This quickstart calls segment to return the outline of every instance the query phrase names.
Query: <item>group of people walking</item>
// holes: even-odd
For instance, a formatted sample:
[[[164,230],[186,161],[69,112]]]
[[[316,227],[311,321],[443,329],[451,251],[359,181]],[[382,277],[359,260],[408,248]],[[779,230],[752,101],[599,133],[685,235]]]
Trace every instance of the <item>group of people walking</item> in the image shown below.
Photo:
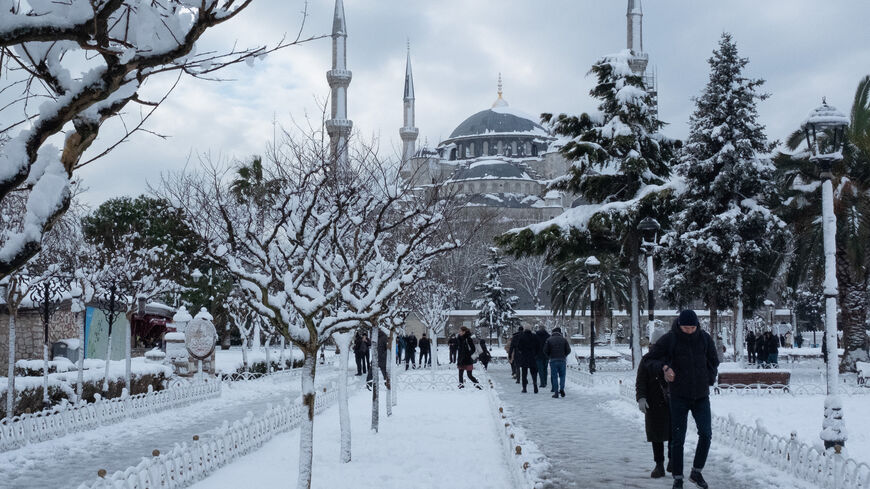
[[[554,328],[552,333],[548,333],[543,325],[539,325],[537,331],[533,332],[520,326],[514,334],[506,348],[513,375],[517,383],[521,383],[523,393],[527,393],[528,376],[531,372],[531,380],[534,394],[539,392],[538,378],[542,389],[547,387],[548,367],[550,371],[550,384],[553,398],[565,397],[565,380],[567,364],[567,357],[571,350],[570,345],[563,336],[560,328]]]
[[[776,367],[778,364],[778,357],[780,344],[785,340],[769,331],[762,333],[757,336],[750,330],[746,337],[746,344],[748,360],[750,364],[756,364],[764,368]],[[788,335],[792,335],[789,331]]]
[[[654,478],[664,477],[668,471],[674,476],[673,489],[683,488],[684,470],[684,446],[689,412],[691,413],[698,431],[698,440],[688,480],[703,489],[707,489],[708,485],[702,474],[710,448],[712,437],[712,418],[708,388],[715,383],[719,362],[714,343],[709,334],[701,329],[696,313],[685,309],[673,323],[670,331],[656,330],[652,337],[649,352],[641,359],[636,378],[636,398],[639,410],[645,414],[645,428],[647,439],[652,444],[655,466],[650,476]],[[664,459],[667,452],[667,467]]]
[[[409,334],[398,336],[396,343],[396,364],[400,366],[404,358],[405,369],[413,368],[416,369],[419,362],[420,368],[427,367],[431,367],[432,360],[431,355],[432,342],[424,332],[419,340],[413,332]],[[419,346],[419,357],[415,362],[415,352]]]

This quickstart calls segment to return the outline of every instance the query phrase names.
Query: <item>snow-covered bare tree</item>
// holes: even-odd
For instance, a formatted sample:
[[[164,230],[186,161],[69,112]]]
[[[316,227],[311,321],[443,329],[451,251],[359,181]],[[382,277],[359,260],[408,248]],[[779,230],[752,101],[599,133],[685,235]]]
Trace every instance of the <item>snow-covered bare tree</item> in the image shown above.
[[[192,218],[187,223],[206,245],[208,256],[237,279],[249,304],[303,352],[302,401],[308,413],[301,426],[298,488],[303,489],[311,486],[316,359],[321,347],[335,334],[349,331],[361,324],[375,324],[392,298],[424,274],[427,261],[456,245],[452,240],[436,241],[449,217],[448,205],[440,198],[437,186],[427,193],[414,193],[398,179],[398,169],[378,160],[371,147],[347,156],[348,165],[342,165],[318,130],[296,138],[288,136],[263,159],[262,168],[266,180],[282,182],[267,200],[233,193],[228,177],[234,169],[205,161],[200,172],[165,177],[161,193]]]
[[[486,272],[485,281],[477,285],[474,289],[482,295],[473,302],[475,308],[479,309],[478,317],[474,323],[479,335],[481,328],[486,328],[489,333],[496,332],[499,348],[503,349],[502,340],[513,328],[519,325],[519,318],[516,314],[514,309],[518,301],[517,297],[513,295],[514,289],[503,285],[501,279],[501,274],[508,265],[503,262],[498,248],[489,248],[489,261],[483,266]]]
[[[239,333],[242,343],[242,353],[244,370],[248,372],[249,366],[248,354],[250,349],[250,338],[253,328],[253,323],[252,316],[254,313],[252,309],[248,304],[240,290],[235,290],[227,297],[226,308],[228,312],[231,324],[235,326]]]
[[[437,366],[438,362],[438,336],[444,332],[449,319],[450,313],[453,309],[452,305],[457,292],[451,285],[442,283],[428,278],[414,286],[412,303],[414,311],[426,328],[433,343],[434,355]]]
[[[510,264],[507,270],[507,276],[523,290],[532,300],[535,309],[544,309],[542,298],[545,292],[544,288],[551,278],[553,273],[552,267],[547,262],[545,255],[530,255],[518,257],[510,261]]]
[[[74,171],[106,154],[145,125],[151,114],[169,96],[168,92],[152,93],[144,88],[150,77],[177,76],[176,83],[183,74],[207,79],[226,66],[255,59],[277,49],[304,42],[301,25],[297,34],[269,47],[196,52],[195,45],[201,36],[245,10],[254,0],[107,0],[25,1],[3,0],[0,4],[0,56],[6,81],[1,89],[8,94],[20,90],[1,110],[4,114],[0,134],[10,138],[0,152],[0,202],[22,187],[29,188],[27,211],[22,215],[23,225],[0,244],[0,278],[18,268],[39,251],[43,235],[69,207],[72,195],[69,187]],[[118,140],[91,149],[109,121],[113,121],[122,134]],[[138,120],[120,121],[121,113],[130,106],[143,107]],[[62,148],[54,146],[57,138],[62,138]]]

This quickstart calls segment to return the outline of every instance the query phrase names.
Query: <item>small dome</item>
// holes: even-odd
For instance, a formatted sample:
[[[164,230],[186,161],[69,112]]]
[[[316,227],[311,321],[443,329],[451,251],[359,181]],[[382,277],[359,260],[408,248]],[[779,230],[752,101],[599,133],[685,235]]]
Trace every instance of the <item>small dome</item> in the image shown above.
[[[548,136],[547,131],[529,116],[508,107],[505,101],[504,106],[495,106],[491,109],[481,111],[471,116],[464,121],[451,133],[450,138],[491,134],[526,134]]]
[[[496,159],[490,159],[476,162],[465,168],[458,169],[452,180],[485,179],[483,178],[496,179],[513,179],[532,180],[526,171],[516,165]]]

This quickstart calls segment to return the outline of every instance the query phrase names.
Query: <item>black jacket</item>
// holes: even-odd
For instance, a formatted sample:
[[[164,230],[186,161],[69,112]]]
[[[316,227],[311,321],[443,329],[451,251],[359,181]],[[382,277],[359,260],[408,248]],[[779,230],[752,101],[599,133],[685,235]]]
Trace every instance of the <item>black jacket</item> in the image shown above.
[[[473,365],[472,355],[475,350],[474,341],[469,333],[466,335],[459,335],[457,344],[458,348],[457,353],[457,365],[462,366]]]
[[[540,347],[540,353],[538,359],[546,360],[548,355],[544,351],[544,346],[551,335],[544,330],[539,328],[534,334],[539,343]]]
[[[663,336],[646,356],[645,367],[653,371],[662,371],[665,364],[675,371],[675,381],[668,384],[670,395],[688,399],[700,399],[709,396],[709,386],[714,385],[718,370],[719,362],[715,346],[712,339],[708,333],[698,328],[691,334],[683,333],[679,326],[674,324],[671,330]]]
[[[768,355],[773,354],[778,354],[778,351],[780,343],[780,339],[775,335],[771,334],[770,336],[766,338],[766,349]]]
[[[412,335],[408,335],[406,338],[405,347],[407,352],[414,352],[416,349],[418,343],[416,337]]]
[[[428,337],[424,337],[419,340],[419,344],[418,344],[421,352],[429,352],[431,348],[431,341]]]
[[[529,329],[520,334],[517,343],[517,352],[514,354],[516,362],[518,358],[518,365],[521,367],[536,367],[536,357],[541,353],[541,347],[535,335]]]
[[[571,351],[569,342],[558,332],[554,332],[548,339],[544,347],[544,353],[552,360],[565,360]]]
[[[451,351],[455,350],[457,348],[458,344],[457,336],[455,335],[451,335],[447,342],[448,346]]]
[[[665,392],[667,388],[662,369],[656,370],[647,368],[649,353],[642,358],[637,372],[636,383],[636,400],[646,399],[649,407],[645,415],[645,428],[648,442],[664,442],[670,440],[670,425],[669,404]],[[653,344],[652,349],[661,348]]]
[[[518,358],[519,356],[517,350],[518,342],[521,335],[520,331],[513,334],[507,350],[508,355],[511,362],[518,362]]]
[[[382,370],[386,370],[387,354],[389,339],[383,331],[379,331],[377,348],[378,354],[378,365]]]

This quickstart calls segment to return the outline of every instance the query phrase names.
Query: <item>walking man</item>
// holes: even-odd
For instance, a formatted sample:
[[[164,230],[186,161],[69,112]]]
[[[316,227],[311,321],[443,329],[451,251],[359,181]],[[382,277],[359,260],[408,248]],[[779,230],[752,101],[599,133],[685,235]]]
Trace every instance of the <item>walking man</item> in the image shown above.
[[[356,376],[360,376],[367,372],[365,357],[366,353],[365,344],[365,336],[358,331],[355,335],[353,345],[353,349],[357,370]]]
[[[755,345],[756,339],[755,335],[753,331],[749,331],[745,339],[748,357],[748,363],[754,364],[756,359],[756,349]]]
[[[544,352],[549,359],[549,365],[551,373],[551,390],[553,398],[565,397],[565,381],[566,375],[567,357],[571,351],[570,345],[566,339],[562,336],[560,327],[555,327],[544,346]]]
[[[541,348],[535,335],[531,330],[524,330],[519,336],[517,344],[517,351],[514,355],[515,361],[519,361],[519,366],[521,370],[522,380],[522,392],[527,393],[528,378],[527,375],[531,373],[533,389],[534,393],[538,393],[537,376],[537,368],[536,359]]]
[[[671,438],[671,457],[675,489],[683,489],[684,451],[688,414],[691,412],[698,431],[698,441],[689,480],[702,489],[709,488],[702,475],[710,447],[712,436],[712,424],[709,393],[709,387],[715,383],[719,362],[713,341],[708,333],[701,330],[696,313],[691,310],[683,310],[670,330],[647,355],[645,367],[652,371],[661,371],[668,383],[670,398]]]
[[[513,376],[516,380],[516,383],[520,383],[520,370],[517,349],[519,339],[524,330],[523,326],[519,326],[517,332],[513,334],[510,342],[507,348],[508,359],[511,366]]]
[[[456,333],[451,334],[448,340],[449,358],[449,363],[455,363],[457,360],[457,353],[458,341]]]
[[[401,365],[403,357],[405,346],[405,339],[404,335],[397,335],[396,342],[396,365]]]
[[[428,366],[431,367],[431,344],[430,340],[425,333],[423,333],[418,345],[420,350],[419,355],[419,363],[421,368]]]
[[[412,333],[407,335],[405,339],[405,369],[408,370],[409,366],[409,361],[416,370],[416,365],[414,356],[416,351],[417,343],[417,337]]]
[[[535,334],[537,340],[540,346],[539,352],[536,358],[536,365],[539,377],[540,377],[540,387],[543,388],[547,387],[548,369],[548,358],[544,350],[544,346],[550,335],[543,324],[540,324]]]

